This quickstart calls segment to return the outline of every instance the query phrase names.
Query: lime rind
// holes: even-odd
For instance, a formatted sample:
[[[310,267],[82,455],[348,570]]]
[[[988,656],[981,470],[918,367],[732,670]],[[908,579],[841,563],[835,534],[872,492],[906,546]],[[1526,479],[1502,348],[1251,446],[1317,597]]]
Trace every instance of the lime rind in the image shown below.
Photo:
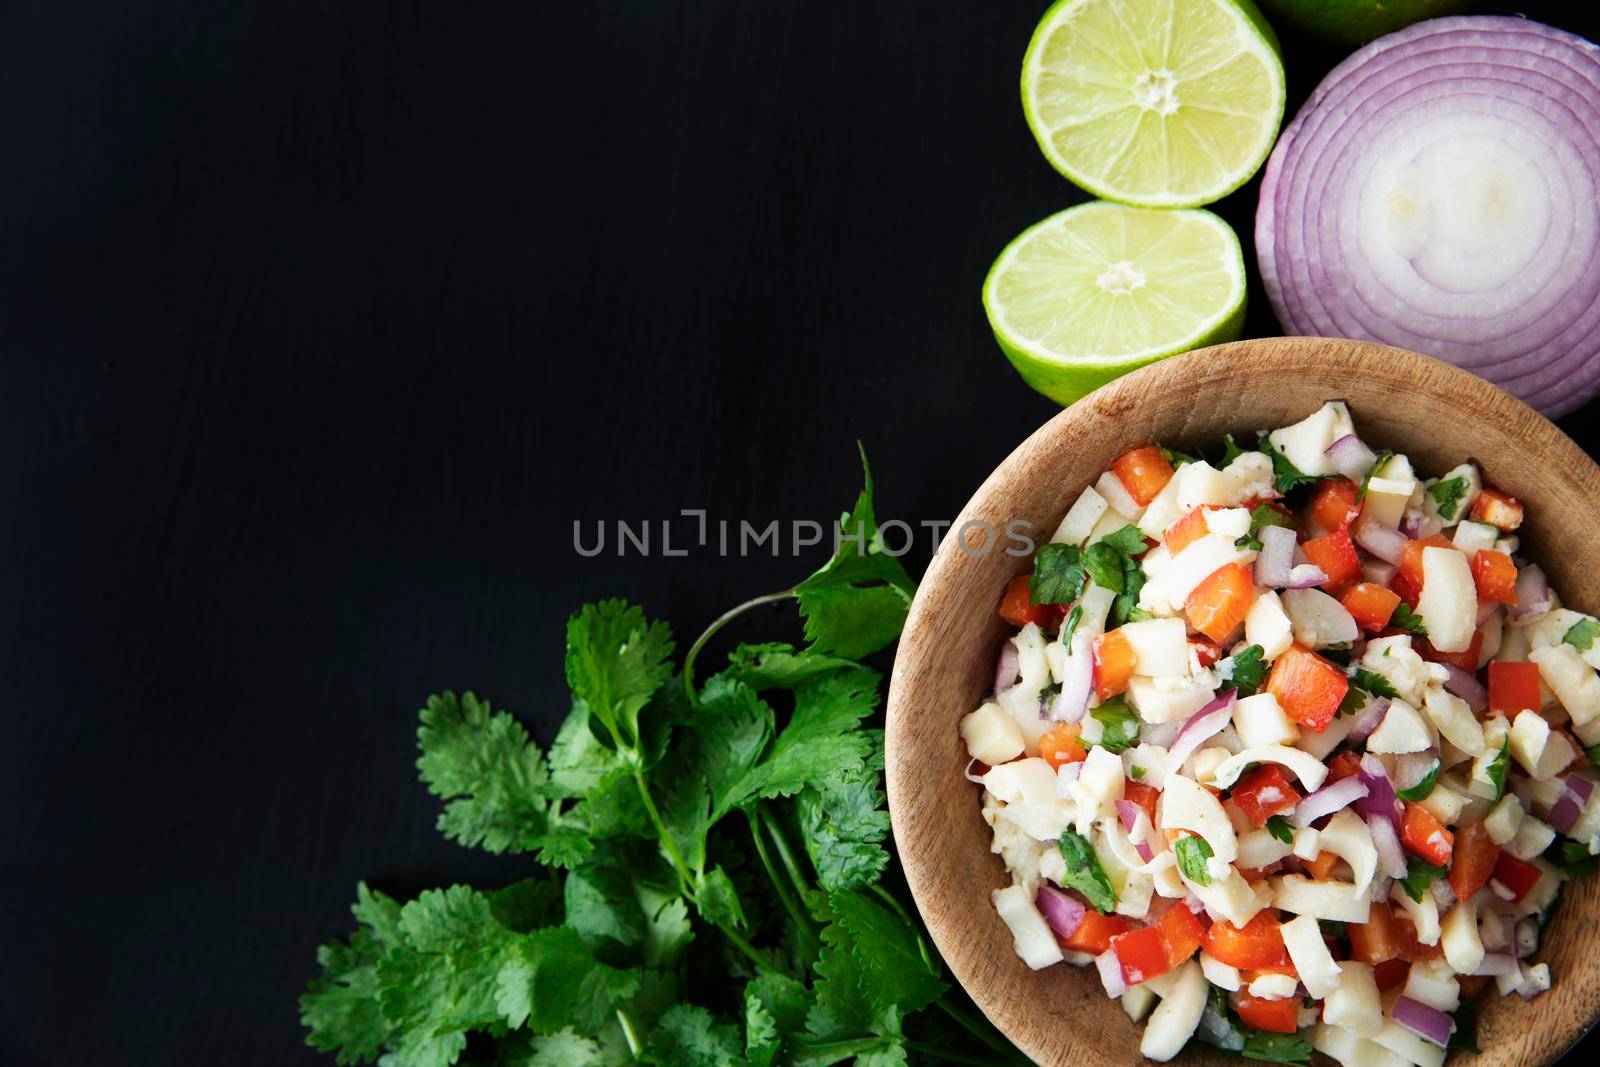
[[[1257,114],[1237,112],[1240,121],[1259,130],[1251,150],[1227,166],[1181,122],[1165,127],[1169,135],[1161,138],[1150,113],[1142,111],[1125,136],[1094,147],[1093,155],[1101,166],[1115,166],[1130,151],[1156,152],[1157,148],[1167,167],[1168,185],[1159,191],[1142,190],[1120,185],[1070,159],[1052,141],[1068,125],[1087,125],[1077,122],[1054,126],[1041,116],[1037,88],[1051,73],[1041,68],[1042,56],[1052,33],[1095,5],[1120,6],[1128,0],[1056,0],[1037,25],[1024,57],[1021,76],[1021,93],[1025,118],[1041,150],[1054,169],[1085,190],[1102,199],[1143,207],[1191,208],[1214,202],[1248,182],[1265,162],[1281,126],[1286,104],[1286,81],[1277,37],[1251,0],[1198,0],[1228,14],[1237,29],[1235,40],[1242,48],[1231,55],[1249,54],[1262,61],[1273,100]],[[1172,184],[1172,141],[1184,135],[1192,142],[1182,153],[1208,155],[1217,172],[1209,181]],[[1100,106],[1119,111],[1127,109],[1128,86],[1105,83],[1094,87],[1108,91]],[[1167,36],[1159,44],[1164,49],[1171,49],[1171,21],[1183,0],[1168,0]],[[1123,21],[1124,45],[1138,34]],[[1088,113],[1089,122],[1106,116],[1097,108]],[[1217,110],[1211,120],[1226,123],[1229,116]],[[1196,112],[1211,112],[1210,108],[1192,108],[1190,124]],[[1100,48],[1101,54],[1115,61],[1112,51]],[[1095,95],[1083,86],[1085,98]]]

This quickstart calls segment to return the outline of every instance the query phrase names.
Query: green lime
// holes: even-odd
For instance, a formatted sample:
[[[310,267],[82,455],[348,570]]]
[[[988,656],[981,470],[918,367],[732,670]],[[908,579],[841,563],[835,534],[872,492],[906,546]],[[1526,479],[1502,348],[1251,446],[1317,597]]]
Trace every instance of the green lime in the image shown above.
[[[1149,207],[1190,207],[1213,202],[1245,183],[1266,160],[1283,117],[1286,83],[1275,36],[1249,0],[1059,0],[1042,16],[1023,61],[1022,93],[1025,116],[1046,158],[1064,176],[1099,197]]]
[[[1209,210],[1147,210],[1107,202],[1091,202],[1057,213],[1023,232],[1001,252],[984,282],[983,299],[990,323],[1004,352],[1030,387],[1066,405],[1114,378],[1163,357],[1240,337],[1244,317],[1246,285],[1241,245],[1231,228]]]
[[[1449,14],[1466,6],[1468,0],[1262,0],[1263,5],[1277,18],[1306,32],[1348,45],[1358,45],[1421,20]]]

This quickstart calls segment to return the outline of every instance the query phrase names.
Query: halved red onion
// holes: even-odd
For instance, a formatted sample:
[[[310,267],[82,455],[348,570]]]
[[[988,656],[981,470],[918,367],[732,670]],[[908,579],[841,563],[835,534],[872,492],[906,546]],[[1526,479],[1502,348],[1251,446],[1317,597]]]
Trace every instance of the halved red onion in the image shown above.
[[[1352,54],[1326,77],[1280,137],[1264,174],[1256,220],[1257,257],[1269,299],[1286,333],[1374,340],[1439,356],[1492,380],[1552,416],[1569,413],[1600,391],[1600,231],[1595,182],[1600,169],[1600,51],[1572,34],[1524,19],[1474,16],[1430,20],[1381,38]]]
[[[1266,526],[1259,531],[1258,537],[1263,546],[1258,554],[1255,564],[1255,583],[1266,588],[1280,588],[1289,583],[1297,539],[1293,530],[1280,526]]]
[[[1375,697],[1369,699],[1354,721],[1348,737],[1358,743],[1364,740],[1381,722],[1391,703],[1390,697]]]
[[[1488,692],[1485,686],[1472,674],[1453,664],[1443,663],[1448,675],[1444,683],[1444,688],[1463,700],[1475,714],[1483,712],[1488,707]]]
[[[1049,885],[1040,885],[1034,903],[1055,934],[1061,938],[1069,938],[1076,932],[1086,913],[1085,903]]]
[[[1412,788],[1424,780],[1439,762],[1437,753],[1431,749],[1420,752],[1398,755],[1394,784],[1397,790],[1404,790]]]
[[[1126,993],[1128,987],[1123,977],[1121,965],[1114,948],[1109,948],[1095,958],[1095,964],[1108,997],[1117,998]]]
[[[1049,703],[1047,718],[1066,723],[1075,723],[1081,720],[1087,710],[1093,680],[1093,660],[1090,639],[1087,633],[1081,631],[1074,634],[1064,667],[1061,689]]]
[[[1368,894],[1368,899],[1375,902],[1387,901],[1391,894],[1394,878],[1379,871],[1375,876]]]
[[[1008,690],[1018,683],[1021,676],[1019,652],[1014,640],[1009,639],[1003,644],[997,661],[994,678],[994,693],[998,695]]]
[[[1548,582],[1541,568],[1536,564],[1531,564],[1520,570],[1515,585],[1517,604],[1508,607],[1508,615],[1512,621],[1521,621],[1539,616],[1551,610],[1552,604]]]
[[[1402,521],[1400,529],[1409,539],[1418,540],[1430,537],[1441,532],[1443,528],[1443,523],[1439,516],[1417,512],[1406,515]]]
[[[1285,589],[1302,589],[1311,588],[1322,585],[1328,581],[1328,575],[1319,567],[1311,563],[1297,564],[1292,568],[1284,585]]]
[[[1509,953],[1490,952],[1485,954],[1481,962],[1470,973],[1476,976],[1494,976],[1515,974],[1520,969],[1515,957]]]
[[[1349,776],[1326,785],[1300,800],[1293,811],[1292,820],[1296,826],[1305,827],[1320,818],[1338,811],[1367,795],[1368,787],[1356,776]]]
[[[1550,825],[1563,834],[1569,833],[1582,815],[1582,805],[1569,793],[1564,793],[1550,808],[1547,819]]]
[[[1456,895],[1449,883],[1448,879],[1435,879],[1429,885],[1430,892],[1441,915],[1448,911],[1457,901]]]
[[[1572,795],[1580,805],[1586,805],[1594,791],[1595,785],[1591,780],[1579,774],[1571,774],[1566,777],[1564,781],[1567,792]]]
[[[1324,450],[1324,454],[1337,471],[1346,478],[1359,483],[1377,459],[1376,454],[1364,443],[1354,433],[1343,435],[1334,441]]]
[[[1358,770],[1358,775],[1368,788],[1367,795],[1358,803],[1358,809],[1364,817],[1375,817],[1388,821],[1392,825],[1399,815],[1399,807],[1392,783],[1382,763],[1371,753],[1362,756]]]
[[[1236,701],[1236,690],[1228,689],[1218,694],[1215,698],[1189,718],[1178,735],[1169,752],[1167,765],[1175,770],[1205,741],[1222,729],[1230,720]]]
[[[1391,1011],[1393,1021],[1425,1039],[1441,1047],[1447,1046],[1455,1024],[1448,1014],[1403,994],[1395,1001]]]
[[[1357,522],[1353,531],[1353,538],[1358,545],[1386,563],[1398,565],[1409,538],[1396,528],[1369,516]]]
[[[1393,822],[1380,816],[1368,815],[1366,821],[1376,851],[1379,871],[1388,877],[1395,878],[1403,877],[1407,871],[1407,862]]]
[[[1388,587],[1398,569],[1396,565],[1374,558],[1363,560],[1362,567],[1363,580]]]
[[[1140,824],[1140,818],[1143,817],[1147,828],[1143,839],[1133,842],[1135,850],[1146,864],[1154,858],[1154,853],[1148,843],[1149,833],[1149,823],[1148,816],[1143,807],[1134,802],[1124,799],[1116,801],[1116,809],[1120,822],[1129,833],[1131,841]]]

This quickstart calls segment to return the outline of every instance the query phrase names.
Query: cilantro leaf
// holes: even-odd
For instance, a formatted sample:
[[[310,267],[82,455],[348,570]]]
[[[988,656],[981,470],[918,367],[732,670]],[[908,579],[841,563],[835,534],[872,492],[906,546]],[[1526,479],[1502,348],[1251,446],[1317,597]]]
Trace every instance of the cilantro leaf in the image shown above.
[[[700,876],[695,895],[696,906],[700,913],[707,921],[719,926],[739,928],[746,926],[748,922],[736,887],[732,879],[720,864]]]
[[[1288,493],[1297,488],[1322,480],[1321,476],[1310,475],[1300,471],[1284,454],[1273,447],[1267,437],[1263,436],[1260,440],[1260,450],[1268,456],[1272,464],[1274,475],[1274,486],[1279,493]]]
[[[1395,456],[1395,451],[1388,449],[1384,449],[1378,453],[1373,463],[1363,477],[1356,498],[1358,503],[1364,500],[1369,488],[1370,482],[1379,470]]]
[[[825,565],[795,587],[806,635],[814,652],[851,659],[862,657],[885,647],[899,636],[916,586],[901,562],[885,550],[875,519],[871,470],[861,449],[864,484],[853,511],[842,516],[837,533],[835,554]]]
[[[1034,604],[1065,604],[1076,600],[1081,594],[1088,575],[1084,565],[1082,551],[1075,546],[1055,543],[1041,545],[1035,556],[1033,573],[1029,583],[1030,599]]]
[[[1266,677],[1267,666],[1264,660],[1264,650],[1261,645],[1252,644],[1219,662],[1217,666],[1220,678],[1235,689],[1238,697],[1242,698],[1256,694]]]
[[[882,752],[881,745],[874,748],[874,758],[867,766],[856,770],[835,770],[806,788],[796,797],[801,837],[817,873],[818,884],[825,890],[834,891],[856,888],[874,882],[888,864],[889,854],[883,846],[891,827],[880,782]]]
[[[1175,469],[1185,464],[1198,462],[1201,457],[1189,455],[1163,446],[1158,446],[1158,450],[1166,461]]]
[[[1262,542],[1257,538],[1248,534],[1236,538],[1235,543],[1235,548],[1243,550],[1261,551],[1264,547]]]
[[[337,1064],[367,1063],[375,1059],[390,1037],[391,1027],[383,1015],[378,997],[377,964],[390,948],[400,943],[399,905],[391,898],[358,884],[357,903],[351,908],[361,926],[346,942],[332,942],[319,948],[316,956],[323,973],[311,982],[299,1000],[301,1022],[308,1030],[307,1043],[322,1052],[335,1052]]]
[[[1134,525],[1128,523],[1095,543],[1108,545],[1122,555],[1130,557],[1144,553],[1148,547],[1143,533]]]
[[[1201,886],[1210,886],[1211,878],[1206,862],[1215,854],[1205,839],[1195,835],[1187,835],[1179,838],[1174,844],[1173,848],[1178,867],[1184,876]]]
[[[422,779],[432,794],[449,801],[438,819],[438,829],[448,838],[470,847],[480,845],[492,853],[529,851],[537,846],[549,827],[548,803],[542,791],[548,777],[546,762],[521,725],[506,712],[491,713],[490,705],[467,692],[458,700],[453,692],[431,697],[422,712],[417,741],[422,754],[416,763]]]
[[[1139,596],[1147,578],[1140,563],[1130,557],[1125,557],[1123,568],[1123,593],[1115,597],[1109,616],[1108,625],[1113,628],[1127,622],[1150,618],[1148,614],[1137,607]]]
[[[1590,617],[1585,617],[1569,628],[1563,636],[1563,642],[1572,646],[1580,652],[1587,651],[1592,647],[1597,636],[1600,636],[1600,621]]]
[[[672,676],[670,660],[674,650],[670,629],[663,622],[649,623],[640,608],[614,599],[583,607],[569,619],[567,629],[566,673],[568,685],[606,730],[618,748],[637,748],[640,741],[638,716],[654,692]]]
[[[1420,903],[1424,892],[1432,881],[1447,874],[1447,868],[1433,866],[1416,857],[1408,857],[1407,873],[1398,881],[1404,891],[1413,901]]]
[[[513,943],[492,984],[495,1007],[512,1029],[527,1026],[536,1033],[552,1033],[572,1024],[588,1032],[599,1028],[620,1001],[632,996],[639,988],[639,972],[613,968],[599,961],[570,926],[544,928]],[[446,969],[436,964],[437,972]]]
[[[659,1018],[651,1035],[650,1050],[655,1062],[683,1067],[737,1067],[744,1063],[744,1047],[735,1024],[717,1017],[703,1007],[680,1003],[672,1006]]]
[[[773,689],[792,689],[813,678],[856,666],[853,660],[824,654],[809,650],[798,650],[789,643],[740,644],[729,657],[728,675],[757,691]]]
[[[1396,607],[1391,619],[1391,624],[1415,637],[1427,640],[1428,632],[1420,617],[1413,610],[1409,605],[1402,601]]]
[[[1583,843],[1567,839],[1559,839],[1550,846],[1544,855],[1545,859],[1563,870],[1570,876],[1593,873],[1600,867],[1600,856],[1593,855]]]
[[[1064,646],[1070,647],[1077,628],[1081,623],[1083,616],[1083,611],[1081,605],[1074,605],[1065,622],[1060,633],[1060,640]]]
[[[884,1036],[896,1041],[901,1037],[901,1007],[862,980],[861,965],[855,955],[856,945],[848,927],[835,921],[831,895],[818,891],[810,894],[807,904],[822,927],[820,936],[822,945],[814,966],[813,999],[805,1017],[808,1038],[823,1042],[858,1037],[864,1033]]]
[[[1059,847],[1066,864],[1066,876],[1063,884],[1080,892],[1098,912],[1110,914],[1116,906],[1117,894],[1091,843],[1085,838],[1071,830],[1065,830],[1060,837]]]
[[[1459,505],[1466,491],[1466,482],[1464,477],[1458,476],[1434,484],[1428,488],[1427,493],[1435,501],[1438,513],[1445,520],[1454,520]]]
[[[918,935],[900,916],[861,891],[853,890],[827,893],[827,909],[835,931],[842,930],[856,969],[857,982],[870,1001],[882,1010],[892,1006],[907,1014],[920,1010],[942,995],[946,987]]]
[[[753,1067],[770,1067],[778,1061],[787,1040],[804,1032],[808,1001],[808,993],[804,984],[788,976],[772,972],[763,972],[747,984],[744,991],[746,1034],[746,1058]]]
[[[748,773],[734,803],[743,803],[744,798],[791,796],[808,785],[821,780],[834,770],[860,768],[873,748],[869,736],[858,729],[860,722],[877,709],[879,673],[869,668],[856,666],[835,673],[814,678],[795,688],[793,714],[763,762]]]
[[[1245,1034],[1245,1043],[1239,1054],[1243,1057],[1260,1061],[1279,1063],[1302,1064],[1309,1063],[1312,1051],[1311,1045],[1296,1034],[1284,1034],[1248,1029]]]
[[[1266,826],[1271,836],[1283,843],[1288,844],[1292,843],[1295,831],[1293,826],[1288,819],[1280,815],[1273,815],[1268,818]]]
[[[1397,790],[1397,795],[1400,799],[1410,802],[1418,802],[1425,799],[1432,791],[1436,784],[1440,769],[1440,762],[1435,760],[1427,774],[1420,780],[1412,786],[1405,789]]]
[[[1106,540],[1101,540],[1090,545],[1083,553],[1082,560],[1084,568],[1096,584],[1114,593],[1124,593],[1123,564],[1124,555]]]
[[[1510,758],[1508,737],[1502,744],[1501,749],[1487,769],[1488,778],[1495,788],[1494,802],[1500,800],[1504,793],[1506,779]]]
[[[548,1035],[520,1034],[510,1041],[502,1041],[497,1048],[496,1063],[501,1067],[601,1067],[605,1062],[604,1050],[599,1042],[578,1033],[569,1026]]]
[[[1391,699],[1398,699],[1399,695],[1391,682],[1382,674],[1361,667],[1357,667],[1350,670],[1351,684],[1359,687],[1374,696],[1385,697]]]
[[[1250,512],[1250,535],[1258,534],[1261,529],[1269,526],[1294,527],[1294,519],[1266,502],[1255,506]]]
[[[1090,714],[1104,727],[1101,739],[1096,744],[1114,753],[1120,753],[1138,743],[1140,728],[1138,716],[1130,709],[1124,700],[1116,698],[1091,709]]]
[[[1147,773],[1144,767],[1136,765],[1132,765],[1129,770],[1129,776],[1136,781],[1142,780]]]

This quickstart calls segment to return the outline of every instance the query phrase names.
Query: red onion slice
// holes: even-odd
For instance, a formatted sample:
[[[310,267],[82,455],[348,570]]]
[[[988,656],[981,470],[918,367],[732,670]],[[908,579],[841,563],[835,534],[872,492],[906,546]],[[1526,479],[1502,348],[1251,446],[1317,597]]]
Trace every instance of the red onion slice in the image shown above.
[[[1317,819],[1332,814],[1367,796],[1368,786],[1357,776],[1349,776],[1328,784],[1302,799],[1295,807],[1291,821],[1298,827],[1306,827]]]
[[[1493,601],[1482,601],[1479,605],[1476,617],[1475,626],[1480,627],[1486,624],[1499,608],[1501,606]]]
[[[1512,621],[1521,621],[1542,615],[1551,610],[1552,605],[1548,582],[1542,570],[1535,564],[1530,564],[1519,572],[1515,585],[1517,604],[1508,607],[1508,615]]]
[[[1565,778],[1564,783],[1567,790],[1580,805],[1587,805],[1596,785],[1590,780],[1580,774],[1571,774]]]
[[[1095,958],[1095,964],[1108,997],[1117,998],[1126,993],[1128,988],[1123,976],[1121,965],[1114,948],[1109,948]]]
[[[1074,634],[1065,663],[1061,690],[1049,703],[1047,717],[1055,721],[1075,723],[1081,720],[1087,710],[1092,687],[1093,661],[1089,634],[1080,631]]]
[[[1423,781],[1439,762],[1437,753],[1431,749],[1421,752],[1398,755],[1394,785],[1398,791],[1411,789]]]
[[[1378,871],[1389,878],[1402,878],[1407,872],[1408,864],[1393,822],[1378,816],[1370,815],[1365,819],[1376,851]]]
[[[1306,563],[1296,565],[1292,568],[1284,585],[1285,589],[1302,589],[1311,588],[1322,585],[1328,581],[1328,576],[1321,568],[1313,564]]]
[[[1048,885],[1041,885],[1036,895],[1035,904],[1055,934],[1063,939],[1072,937],[1081,923],[1086,913],[1086,905],[1075,898]]]
[[[1582,815],[1582,807],[1570,793],[1564,793],[1550,808],[1547,819],[1550,825],[1563,834],[1569,833]]]
[[[1018,683],[1021,676],[1019,652],[1014,640],[1008,639],[1002,647],[996,665],[994,679],[994,693],[998,695],[1008,690]]]
[[[1120,821],[1129,834],[1131,841],[1139,826],[1141,816],[1145,819],[1146,830],[1143,839],[1132,842],[1136,851],[1144,862],[1149,863],[1155,856],[1148,843],[1150,827],[1147,813],[1139,804],[1124,799],[1116,801],[1116,810]]]
[[[1388,710],[1391,702],[1388,697],[1376,697],[1368,700],[1351,727],[1349,738],[1358,743],[1363,741],[1381,722]]]
[[[1487,377],[1553,416],[1569,413],[1600,392],[1600,245],[1596,182],[1600,170],[1600,50],[1571,34],[1524,19],[1474,16],[1430,20],[1379,39],[1352,54],[1328,75],[1280,137],[1264,174],[1256,220],[1257,257],[1269,299],[1286,333],[1375,340],[1436,355]]]
[[[1488,707],[1488,692],[1485,686],[1472,674],[1453,664],[1443,663],[1448,675],[1444,683],[1445,689],[1465,701],[1474,714],[1483,712]]]
[[[1409,539],[1418,540],[1425,539],[1441,532],[1443,528],[1442,520],[1438,516],[1421,513],[1407,514],[1402,521],[1401,530]]]
[[[1082,761],[1063,764],[1056,773],[1059,785],[1068,785],[1077,780],[1082,770]]]
[[[1324,454],[1338,472],[1346,478],[1359,483],[1376,461],[1376,454],[1353,433],[1343,435],[1334,441],[1324,450]]]
[[[1517,974],[1520,968],[1515,957],[1508,953],[1486,953],[1479,965],[1470,972],[1473,976],[1495,976]]]
[[[1402,996],[1395,1001],[1391,1011],[1392,1020],[1424,1039],[1442,1047],[1447,1046],[1455,1025],[1448,1014],[1407,996]]]
[[[1392,825],[1399,815],[1399,806],[1392,784],[1382,763],[1370,753],[1362,756],[1357,775],[1368,788],[1367,794],[1358,804],[1358,810],[1365,817],[1386,820]]]
[[[1363,561],[1362,566],[1362,580],[1388,587],[1397,571],[1397,566],[1376,558],[1370,558]]]
[[[1205,741],[1217,733],[1229,722],[1236,700],[1236,690],[1228,689],[1219,694],[1210,702],[1190,717],[1183,727],[1168,754],[1168,767],[1175,769],[1180,768],[1190,755]]]
[[[1405,547],[1409,539],[1397,529],[1379,520],[1369,517],[1357,522],[1353,532],[1353,538],[1358,545],[1386,563],[1398,565]]]
[[[1297,539],[1293,530],[1280,526],[1265,526],[1257,534],[1263,546],[1258,554],[1255,565],[1255,581],[1257,585],[1269,588],[1281,588],[1289,583]]]

